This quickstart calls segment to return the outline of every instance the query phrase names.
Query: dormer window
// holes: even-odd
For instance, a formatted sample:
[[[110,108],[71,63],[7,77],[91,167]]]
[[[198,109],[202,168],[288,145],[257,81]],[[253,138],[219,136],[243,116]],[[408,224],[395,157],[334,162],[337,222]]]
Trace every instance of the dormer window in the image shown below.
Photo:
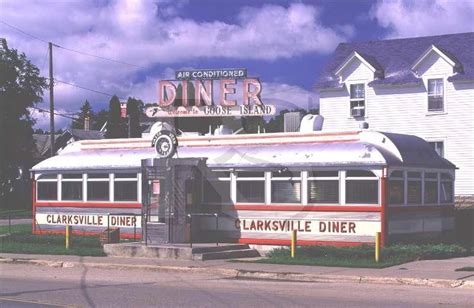
[[[444,84],[443,79],[439,78],[440,79],[428,79],[428,111],[443,111],[444,109]]]
[[[351,116],[355,118],[358,117],[364,117],[365,115],[365,84],[361,83],[359,84],[351,84],[350,87],[350,112]]]

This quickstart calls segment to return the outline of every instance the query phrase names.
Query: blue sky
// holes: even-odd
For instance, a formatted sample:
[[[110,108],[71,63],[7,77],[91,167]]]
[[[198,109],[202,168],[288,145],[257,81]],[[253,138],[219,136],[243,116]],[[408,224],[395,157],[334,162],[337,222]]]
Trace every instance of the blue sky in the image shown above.
[[[47,75],[47,44],[19,32],[13,26],[45,41],[52,41],[60,46],[132,64],[136,66],[115,63],[58,48],[54,49],[55,79],[123,97],[133,96],[151,103],[157,101],[157,81],[174,77],[174,70],[185,68],[220,68],[247,67],[250,75],[259,77],[263,84],[263,101],[281,107],[307,107],[308,101],[317,106],[319,96],[312,88],[332,51],[342,42],[375,40],[474,31],[474,0],[352,0],[289,1],[279,0],[268,1],[228,0],[177,0],[138,1],[126,0],[78,1],[0,0],[0,37],[6,37],[10,47],[23,51],[40,69],[43,75]],[[55,92],[57,111],[67,113],[76,112],[87,98],[96,110],[106,108],[110,97],[59,82]],[[35,113],[39,127],[47,127],[49,119],[47,114]],[[57,126],[65,128],[69,123],[68,119],[57,117]],[[48,107],[48,96],[45,92],[44,102],[39,106]]]

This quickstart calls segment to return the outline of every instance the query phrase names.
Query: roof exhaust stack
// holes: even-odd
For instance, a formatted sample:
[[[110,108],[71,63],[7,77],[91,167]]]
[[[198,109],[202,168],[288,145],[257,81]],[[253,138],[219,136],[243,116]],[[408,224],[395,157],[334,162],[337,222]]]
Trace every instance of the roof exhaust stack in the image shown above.
[[[369,127],[369,123],[365,122],[363,122],[359,124],[359,128],[363,130],[364,129],[368,129]]]
[[[302,132],[306,132],[321,131],[323,126],[324,118],[323,116],[319,115],[307,114],[302,118],[299,131]]]

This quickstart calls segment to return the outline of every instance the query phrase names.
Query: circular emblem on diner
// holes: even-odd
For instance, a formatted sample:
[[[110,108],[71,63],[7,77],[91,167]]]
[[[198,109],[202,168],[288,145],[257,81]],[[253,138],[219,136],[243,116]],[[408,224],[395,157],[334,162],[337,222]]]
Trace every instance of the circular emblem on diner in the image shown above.
[[[167,130],[162,130],[157,133],[153,138],[152,142],[152,146],[155,147],[156,153],[162,158],[168,158],[173,156],[176,151],[178,143],[176,135],[172,132]]]

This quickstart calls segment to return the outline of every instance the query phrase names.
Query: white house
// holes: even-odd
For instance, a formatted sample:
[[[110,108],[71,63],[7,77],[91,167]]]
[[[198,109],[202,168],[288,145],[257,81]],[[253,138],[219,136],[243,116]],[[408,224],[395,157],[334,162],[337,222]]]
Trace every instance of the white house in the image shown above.
[[[327,64],[316,86],[320,93],[320,114],[325,117],[323,130],[337,130],[358,129],[363,122],[367,122],[370,129],[416,135],[425,139],[437,150],[439,154],[452,162],[459,168],[456,172],[456,195],[460,200],[471,199],[474,195],[474,33],[448,35],[340,44]]]

